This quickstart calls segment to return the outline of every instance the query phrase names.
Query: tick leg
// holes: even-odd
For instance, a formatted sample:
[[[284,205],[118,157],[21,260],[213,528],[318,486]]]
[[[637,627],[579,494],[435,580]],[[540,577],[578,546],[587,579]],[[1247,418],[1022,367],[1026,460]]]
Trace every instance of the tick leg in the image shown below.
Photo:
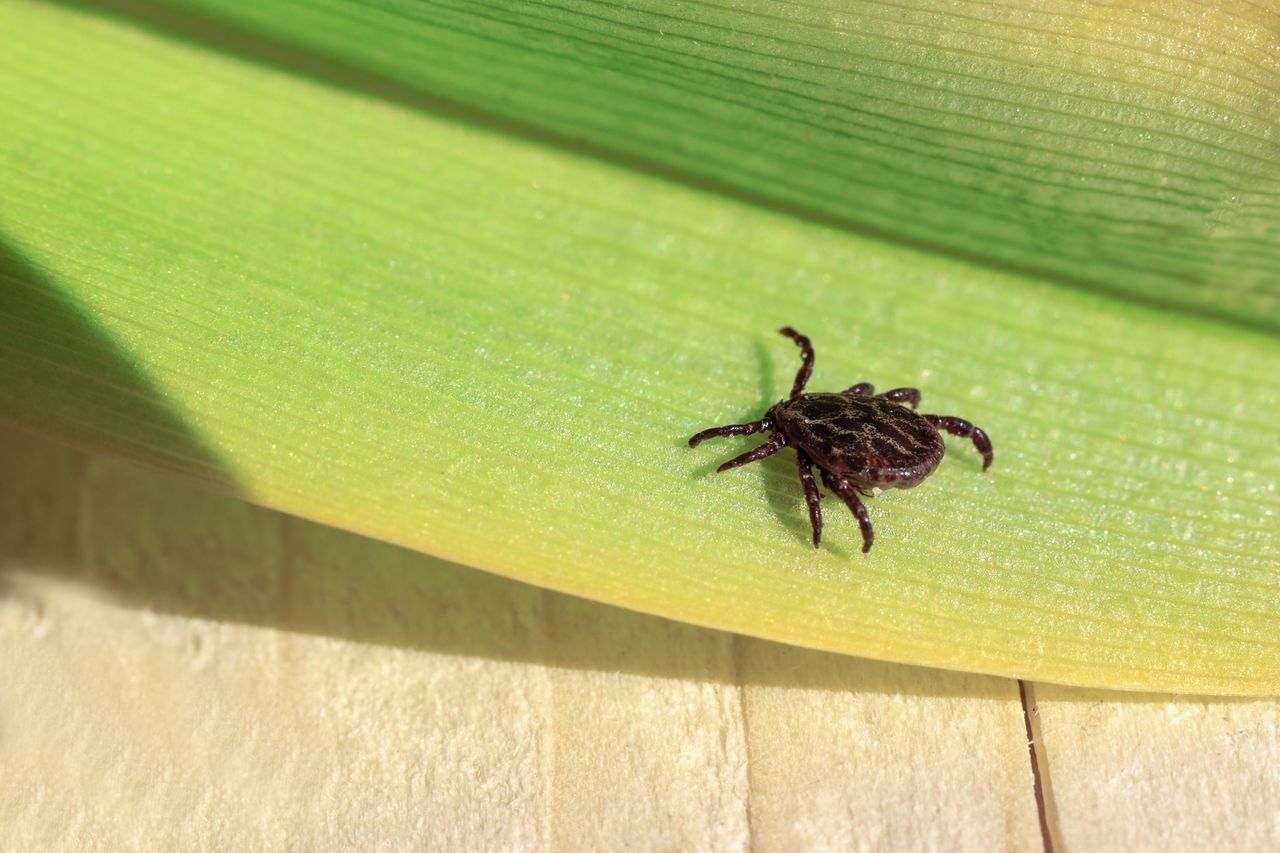
[[[688,442],[689,447],[695,447],[704,440],[715,437],[724,437],[748,435],[772,429],[772,422],[768,418],[744,424],[736,424],[706,429],[691,437]]]
[[[984,462],[983,471],[987,470],[993,461],[993,449],[989,438],[982,429],[963,419],[956,417],[926,414],[922,416],[939,430],[944,430],[954,435],[971,439],[977,450],[982,454]]]
[[[826,470],[822,468],[822,478],[827,487],[844,501],[858,521],[863,539],[862,553],[868,553],[874,541],[874,533],[869,515],[856,490],[853,486],[829,474]]]
[[[802,364],[796,376],[791,395],[792,400],[803,391],[812,373],[814,358],[814,353],[809,339],[790,327],[780,328],[779,333],[793,340],[801,349]]]
[[[820,502],[821,498],[812,471],[812,461],[808,455],[802,451],[797,450],[797,462],[800,476],[808,508],[812,529],[812,538],[815,549],[819,549],[823,528],[823,520]]]
[[[860,382],[841,392],[843,395],[864,396],[872,396],[875,392],[874,385],[866,382]]]
[[[721,473],[725,471],[763,459],[777,452],[787,445],[786,437],[781,431],[773,434],[766,443],[722,464],[716,469],[716,473]]]
[[[905,387],[903,388],[898,388],[885,392],[879,396],[884,399],[897,403],[907,403],[913,410],[917,408],[921,399],[921,392],[915,388]]]

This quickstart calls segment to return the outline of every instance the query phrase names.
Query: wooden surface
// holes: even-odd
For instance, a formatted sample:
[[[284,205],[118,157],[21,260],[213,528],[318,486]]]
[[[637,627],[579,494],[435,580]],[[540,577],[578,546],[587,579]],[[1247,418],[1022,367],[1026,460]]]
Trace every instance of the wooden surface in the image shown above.
[[[143,470],[0,428],[0,825],[17,849],[118,847],[531,849],[1044,849],[1046,836],[1064,850],[1280,849],[1280,703],[1127,695],[1030,684],[1027,716],[1017,682],[816,653],[669,622],[544,591],[202,492]],[[1027,743],[1028,722],[1036,734],[1041,808]]]

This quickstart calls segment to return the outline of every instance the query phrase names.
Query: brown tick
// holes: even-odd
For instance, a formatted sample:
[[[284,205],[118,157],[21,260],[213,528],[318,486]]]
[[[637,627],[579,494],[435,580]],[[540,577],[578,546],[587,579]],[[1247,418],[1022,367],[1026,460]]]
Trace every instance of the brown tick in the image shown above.
[[[819,493],[812,470],[816,464],[826,487],[841,498],[857,519],[862,532],[864,553],[869,551],[875,538],[869,515],[858,494],[869,496],[889,488],[910,488],[920,483],[936,469],[946,451],[939,430],[970,439],[983,457],[983,472],[993,461],[992,444],[983,430],[958,417],[915,413],[922,394],[916,388],[897,388],[876,396],[870,383],[858,383],[840,393],[802,393],[813,370],[814,353],[809,339],[788,326],[778,331],[800,346],[802,361],[790,397],[773,405],[760,420],[702,430],[688,440],[691,448],[708,438],[747,435],[768,431],[772,433],[766,443],[718,466],[717,474],[767,457],[788,446],[794,447],[811,523],[815,550],[820,545],[823,527]]]

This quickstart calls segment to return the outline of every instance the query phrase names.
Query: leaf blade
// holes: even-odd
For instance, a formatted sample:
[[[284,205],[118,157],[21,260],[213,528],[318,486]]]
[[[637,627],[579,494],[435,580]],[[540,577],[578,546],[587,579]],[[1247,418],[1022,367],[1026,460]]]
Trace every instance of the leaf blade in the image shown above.
[[[1020,4],[832,2],[801,6],[756,3],[632,4],[623,9],[589,0],[553,4],[278,0],[249,6],[229,0],[168,0],[158,8],[203,15],[486,113],[556,134],[559,145],[589,144],[595,154],[650,165],[666,175],[830,224],[1019,272],[1273,332],[1280,328],[1280,150],[1275,140],[1280,72],[1275,13],[1262,7],[1177,7],[1153,16],[1138,8],[1070,5],[1030,9]],[[153,4],[124,2],[131,15],[155,18]]]
[[[240,494],[280,509],[563,591],[715,627],[866,656],[1091,685],[1229,693],[1273,693],[1279,677],[1273,627],[1280,591],[1272,519],[1277,475],[1268,413],[1280,406],[1280,352],[1275,341],[825,229],[523,140],[372,102],[83,16],[35,6],[0,9],[21,39],[0,65],[8,90],[0,230],[150,376],[161,394],[224,461]],[[855,525],[833,512],[827,549],[816,555],[806,546],[799,495],[789,462],[706,481],[700,474],[731,453],[682,447],[694,429],[750,414],[786,386],[795,352],[771,331],[785,322],[800,326],[819,346],[815,386],[921,384],[930,409],[970,417],[994,436],[997,464],[986,478],[968,449],[953,443],[942,468],[924,487],[871,502],[880,540],[868,560],[857,555]],[[46,411],[50,426],[85,417],[83,400]],[[0,413],[19,412],[6,376]],[[122,437],[103,432],[95,442],[117,450]]]

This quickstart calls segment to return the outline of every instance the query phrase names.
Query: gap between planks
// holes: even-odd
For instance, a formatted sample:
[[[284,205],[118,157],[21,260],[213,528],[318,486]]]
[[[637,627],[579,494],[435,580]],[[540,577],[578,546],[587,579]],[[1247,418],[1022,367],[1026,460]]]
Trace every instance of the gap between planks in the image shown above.
[[[1019,679],[1018,683],[1032,773],[1035,799],[1044,849],[1048,853],[1064,850],[1058,825],[1058,815],[1053,793],[1047,752],[1041,731],[1038,708],[1036,703],[1034,683]]]

